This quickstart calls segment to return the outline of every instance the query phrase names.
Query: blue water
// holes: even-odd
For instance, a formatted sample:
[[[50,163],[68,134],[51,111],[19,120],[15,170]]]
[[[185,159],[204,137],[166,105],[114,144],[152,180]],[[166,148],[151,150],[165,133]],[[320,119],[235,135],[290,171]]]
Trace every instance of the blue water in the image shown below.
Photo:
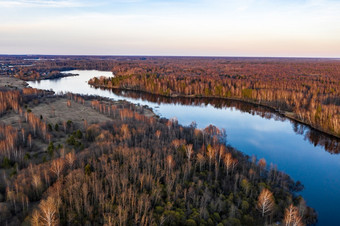
[[[293,125],[290,120],[275,120],[274,118],[268,119],[242,111],[234,107],[227,107],[217,108],[209,104],[194,105],[190,105],[170,103],[157,103],[143,99],[127,97],[115,94],[108,90],[95,89],[89,86],[87,82],[91,77],[108,76],[112,76],[111,72],[92,71],[84,70],[75,70],[67,73],[72,73],[79,74],[79,76],[62,78],[53,80],[44,80],[36,82],[29,82],[30,86],[35,88],[51,90],[58,92],[69,92],[82,94],[95,95],[116,99],[123,99],[138,104],[147,105],[153,108],[154,112],[162,117],[171,118],[176,117],[181,125],[188,125],[194,121],[197,123],[198,128],[204,128],[210,124],[226,129],[227,137],[227,143],[238,149],[248,155],[254,155],[258,158],[265,158],[268,165],[272,163],[276,165],[278,169],[285,172],[295,180],[301,181],[305,188],[301,193],[308,205],[316,209],[319,215],[319,221],[318,225],[340,225],[340,220],[338,214],[338,205],[340,202],[340,154],[332,154],[323,147],[319,145],[315,146],[303,135],[294,132]]]

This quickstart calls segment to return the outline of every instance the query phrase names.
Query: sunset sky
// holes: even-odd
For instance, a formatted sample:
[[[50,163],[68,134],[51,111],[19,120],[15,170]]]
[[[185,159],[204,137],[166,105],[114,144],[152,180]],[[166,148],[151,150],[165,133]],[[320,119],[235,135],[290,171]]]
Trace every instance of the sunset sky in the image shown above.
[[[100,0],[93,1],[66,0],[0,0],[0,54],[66,54],[123,55],[159,55],[214,56],[279,56],[302,57],[340,57],[340,1],[334,0],[195,0]]]

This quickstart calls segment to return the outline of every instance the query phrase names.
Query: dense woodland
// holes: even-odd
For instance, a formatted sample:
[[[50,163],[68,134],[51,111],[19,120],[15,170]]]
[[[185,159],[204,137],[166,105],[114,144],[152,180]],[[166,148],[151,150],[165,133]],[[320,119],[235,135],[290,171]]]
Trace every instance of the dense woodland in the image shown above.
[[[340,136],[340,61],[332,60],[325,61],[307,60],[262,60],[251,60],[247,61],[241,60],[231,60],[223,59],[212,59],[173,61],[150,61],[124,62],[116,64],[112,69],[116,77],[108,78],[95,78],[89,81],[89,84],[99,87],[128,89],[141,91],[168,96],[214,97],[238,99],[269,106],[289,117],[299,120],[321,130]]]
[[[146,109],[124,102],[114,102],[104,99],[69,94],[56,96],[48,92],[29,88],[19,89],[6,87],[0,90],[0,194],[0,225],[7,225],[105,225],[259,225],[268,224],[297,225],[312,224],[317,221],[317,215],[297,193],[304,188],[300,182],[296,182],[264,160],[246,156],[233,148],[225,145],[226,133],[211,125],[203,130],[196,129],[195,123],[188,127],[180,126],[176,120],[145,116]],[[269,114],[266,109],[238,106],[237,102],[219,101],[225,98],[240,100],[270,107],[285,115],[337,136],[340,134],[339,90],[340,80],[340,62],[331,59],[226,58],[150,57],[19,56],[0,56],[1,75],[28,80],[35,80],[63,76],[60,72],[73,69],[93,69],[111,71],[116,75],[111,78],[94,78],[89,83],[97,87],[135,90],[161,95],[148,97],[163,101],[182,101],[200,104],[207,101],[217,106],[230,105],[263,117],[275,117],[284,121],[278,114]],[[66,118],[52,124],[47,117],[33,113],[31,108],[61,99],[65,100],[65,111],[74,108],[75,103],[96,110],[98,114],[107,116],[109,120],[99,123],[89,123],[85,120],[81,125]],[[300,133],[316,145],[321,145],[332,153],[339,153],[339,140],[324,139],[315,130],[309,130],[306,134],[304,126],[295,126],[295,132]],[[18,118],[15,124],[5,124],[10,117]],[[160,100],[160,96],[171,97]],[[175,96],[191,97],[181,99]],[[53,109],[49,114],[54,115]]]
[[[94,97],[77,96],[72,94],[53,96],[49,93],[29,88],[15,91],[5,90],[0,91],[1,114],[2,118],[18,116],[18,123],[11,125],[0,123],[0,163],[1,168],[0,187],[0,225],[17,225],[21,223],[28,225],[130,225],[258,225],[277,222],[284,225],[297,225],[312,224],[316,222],[317,216],[314,210],[306,205],[302,197],[296,195],[304,186],[299,182],[293,182],[288,175],[276,170],[275,166],[268,166],[265,160],[246,156],[229,146],[225,146],[226,133],[211,125],[202,130],[197,129],[194,123],[188,127],[180,126],[176,120],[145,116],[145,109],[125,102],[115,102]],[[52,125],[47,118],[34,114],[31,109],[47,101],[52,103],[58,99],[67,99],[65,110],[72,109],[76,103],[89,107],[111,119],[105,122],[93,124],[84,121],[82,125],[76,124],[66,118],[62,121]]]
[[[96,87],[117,88],[137,90],[167,96],[214,97],[234,99],[239,99],[271,107],[284,115],[312,126],[317,129],[321,130],[339,137],[340,133],[340,60],[336,59],[261,58],[175,57],[162,57],[84,56],[0,56],[0,63],[3,74],[16,77],[25,80],[35,80],[68,76],[59,72],[74,69],[91,69],[111,71],[117,76],[109,79],[99,78],[94,79],[89,82]]]

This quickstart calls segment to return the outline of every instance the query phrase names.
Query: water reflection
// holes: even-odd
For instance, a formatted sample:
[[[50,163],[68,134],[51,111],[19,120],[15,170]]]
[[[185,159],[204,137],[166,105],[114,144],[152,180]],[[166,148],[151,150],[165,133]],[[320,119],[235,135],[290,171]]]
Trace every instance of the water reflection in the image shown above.
[[[308,126],[287,118],[275,112],[269,108],[249,103],[238,101],[214,98],[194,98],[172,97],[172,98],[141,92],[129,91],[117,89],[109,90],[118,96],[122,96],[128,98],[138,99],[159,104],[163,103],[196,106],[206,106],[210,105],[214,107],[219,109],[226,108],[234,108],[244,113],[247,113],[252,115],[256,115],[266,119],[273,119],[277,121],[289,121],[292,125],[295,133],[304,136],[304,139],[308,141],[315,146],[319,146],[330,153],[335,154],[340,154],[340,139],[337,138],[318,131]],[[262,127],[258,129],[264,130],[262,129],[268,129],[268,127]],[[102,90],[106,89],[100,88]]]

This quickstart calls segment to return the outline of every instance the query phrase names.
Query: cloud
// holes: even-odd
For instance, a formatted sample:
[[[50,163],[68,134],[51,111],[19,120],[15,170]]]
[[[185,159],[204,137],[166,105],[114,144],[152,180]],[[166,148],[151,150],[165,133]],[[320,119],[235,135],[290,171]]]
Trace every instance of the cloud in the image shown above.
[[[12,1],[4,0],[0,0],[0,7],[9,8],[64,8],[81,7],[90,6],[90,4],[86,2],[82,2],[75,0],[10,0]]]

